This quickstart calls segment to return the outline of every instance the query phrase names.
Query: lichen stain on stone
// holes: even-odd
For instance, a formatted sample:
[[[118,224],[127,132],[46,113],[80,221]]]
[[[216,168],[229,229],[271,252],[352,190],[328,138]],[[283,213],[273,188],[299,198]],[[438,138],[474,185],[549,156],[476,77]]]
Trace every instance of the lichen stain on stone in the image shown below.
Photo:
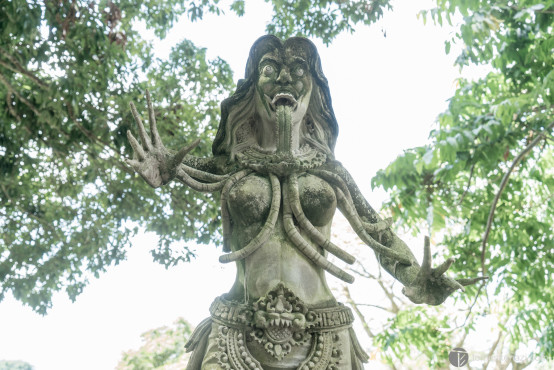
[[[248,176],[237,183],[231,190],[229,194],[229,208],[233,221],[243,226],[247,226],[256,223],[263,222],[268,216],[271,204],[271,187],[268,179],[260,176]]]
[[[307,218],[311,221],[314,226],[326,226],[331,220],[337,206],[337,201],[334,191],[330,185],[324,181],[314,176],[307,175],[298,177],[301,205]]]

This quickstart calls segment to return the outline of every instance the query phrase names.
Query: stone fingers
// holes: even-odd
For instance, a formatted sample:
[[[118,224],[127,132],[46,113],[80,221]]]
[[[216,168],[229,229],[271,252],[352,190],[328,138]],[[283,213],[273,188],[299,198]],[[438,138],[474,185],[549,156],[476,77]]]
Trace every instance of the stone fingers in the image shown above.
[[[455,260],[452,256],[451,258],[449,258],[435,269],[433,269],[433,275],[436,277],[438,277],[442,275],[448,270]]]
[[[423,259],[421,267],[422,273],[426,275],[430,274],[431,271],[432,259],[430,247],[430,240],[428,236],[424,236],[424,252]]]
[[[196,147],[200,142],[200,138],[198,138],[190,144],[186,146],[179,150],[179,152],[173,157],[172,161],[172,165],[175,167],[179,165],[188,153]]]
[[[139,130],[139,136],[145,149],[148,151],[152,150],[152,144],[143,124],[142,120],[134,104],[131,101],[130,105],[133,117],[134,117],[136,123],[137,123]]]
[[[134,155],[141,161],[145,159],[146,155],[141,145],[140,144],[128,129],[127,134],[127,136],[130,143],[133,149]]]
[[[461,289],[459,290],[465,291],[465,290],[462,284],[461,284],[457,281],[453,279],[445,277],[445,281],[446,285],[450,287],[453,291],[456,290]]]
[[[124,159],[125,163],[132,167],[135,171],[140,173],[140,170],[141,162],[137,161],[138,160]]]
[[[156,122],[155,116],[155,112],[153,107],[149,90],[146,90],[146,94],[148,109],[149,121],[150,127],[150,131],[152,138],[152,142],[154,146],[157,146],[162,144],[161,138],[158,132]]]

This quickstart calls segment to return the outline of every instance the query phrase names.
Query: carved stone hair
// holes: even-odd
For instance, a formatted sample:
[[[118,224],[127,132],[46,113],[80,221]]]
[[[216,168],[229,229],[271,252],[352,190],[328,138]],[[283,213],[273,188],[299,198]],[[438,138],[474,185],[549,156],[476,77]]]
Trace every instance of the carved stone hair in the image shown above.
[[[338,134],[338,125],[333,111],[331,98],[327,80],[322,71],[320,58],[315,46],[310,40],[300,37],[289,38],[284,42],[272,35],[266,35],[258,39],[251,48],[245,71],[245,79],[239,80],[235,93],[221,103],[221,119],[217,134],[212,146],[213,155],[227,155],[231,156],[252,144],[250,141],[254,136],[248,133],[254,129],[255,114],[254,94],[259,75],[258,66],[262,56],[277,49],[282,54],[287,49],[292,49],[293,53],[299,54],[306,58],[312,78],[314,83],[308,109],[301,132],[302,140],[332,156]]]

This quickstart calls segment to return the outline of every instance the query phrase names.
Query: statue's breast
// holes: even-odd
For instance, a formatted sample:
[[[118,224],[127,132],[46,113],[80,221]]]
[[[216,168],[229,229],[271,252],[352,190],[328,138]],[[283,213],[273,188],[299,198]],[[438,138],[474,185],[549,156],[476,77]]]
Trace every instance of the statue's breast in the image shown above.
[[[271,205],[272,192],[270,181],[266,176],[259,174],[253,174],[238,181],[230,190],[228,198],[228,205],[231,217],[234,225],[245,227],[258,223],[264,223],[268,216]],[[298,177],[299,196],[302,209],[304,213],[314,226],[325,226],[331,221],[335,211],[337,203],[335,193],[332,187],[325,181],[315,176],[307,174],[303,174]]]
[[[228,206],[233,223],[238,226],[248,226],[257,223],[264,222],[268,216],[271,204],[272,193],[269,179],[262,175],[253,174],[243,178],[236,183],[230,190],[228,198]]]
[[[303,174],[298,177],[298,181],[300,201],[304,213],[314,226],[325,226],[331,221],[337,206],[337,202],[334,190],[327,182],[315,176],[308,174]]]

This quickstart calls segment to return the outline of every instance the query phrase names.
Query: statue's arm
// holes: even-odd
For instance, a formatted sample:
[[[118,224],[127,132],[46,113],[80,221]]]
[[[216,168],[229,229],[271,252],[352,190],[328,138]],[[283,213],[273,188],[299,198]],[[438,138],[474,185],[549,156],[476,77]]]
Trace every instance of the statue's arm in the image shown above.
[[[377,253],[378,260],[385,270],[404,285],[402,292],[414,303],[425,303],[433,305],[440,304],[455,291],[459,289],[463,290],[463,286],[474,284],[481,280],[487,279],[487,277],[480,277],[468,279],[453,279],[444,274],[454,261],[453,257],[448,259],[437,267],[433,268],[432,263],[429,238],[425,237],[423,261],[421,265],[418,264],[413,254],[406,244],[388,227],[376,227],[377,231],[368,230],[371,237],[380,243],[396,252],[402,258],[411,262],[410,266],[399,261],[399,257],[395,259],[385,256],[381,253]],[[377,213],[369,204],[348,172],[339,162],[335,161],[327,163],[328,170],[341,177],[348,189],[358,216],[369,226],[383,224],[383,221]]]
[[[131,102],[131,110],[137,124],[140,142],[128,131],[128,139],[133,149],[133,159],[125,161],[151,186],[156,188],[166,184],[175,179],[179,180],[197,191],[210,192],[218,191],[226,178],[227,159],[221,156],[206,158],[200,158],[187,154],[199,144],[199,138],[177,152],[165,148],[157,129],[154,111],[148,90],[147,94],[150,134],[146,131],[143,122],[134,105]]]
[[[212,157],[198,157],[187,154],[182,160],[181,165],[185,168],[193,168],[200,171],[213,174],[220,175],[224,175],[231,171],[231,167],[228,162],[228,157],[223,155]]]
[[[385,246],[392,249],[406,257],[408,260],[412,261],[412,265],[408,266],[403,264],[397,263],[392,259],[377,254],[378,260],[383,268],[398,280],[404,285],[410,285],[415,279],[420,269],[420,267],[415,257],[407,245],[389,228],[379,232],[369,232],[371,237]],[[350,174],[338,161],[328,163],[330,170],[338,175],[343,179],[347,186],[353,201],[356,211],[363,221],[374,224],[383,221],[379,215],[368,202],[362,194],[360,190]]]

